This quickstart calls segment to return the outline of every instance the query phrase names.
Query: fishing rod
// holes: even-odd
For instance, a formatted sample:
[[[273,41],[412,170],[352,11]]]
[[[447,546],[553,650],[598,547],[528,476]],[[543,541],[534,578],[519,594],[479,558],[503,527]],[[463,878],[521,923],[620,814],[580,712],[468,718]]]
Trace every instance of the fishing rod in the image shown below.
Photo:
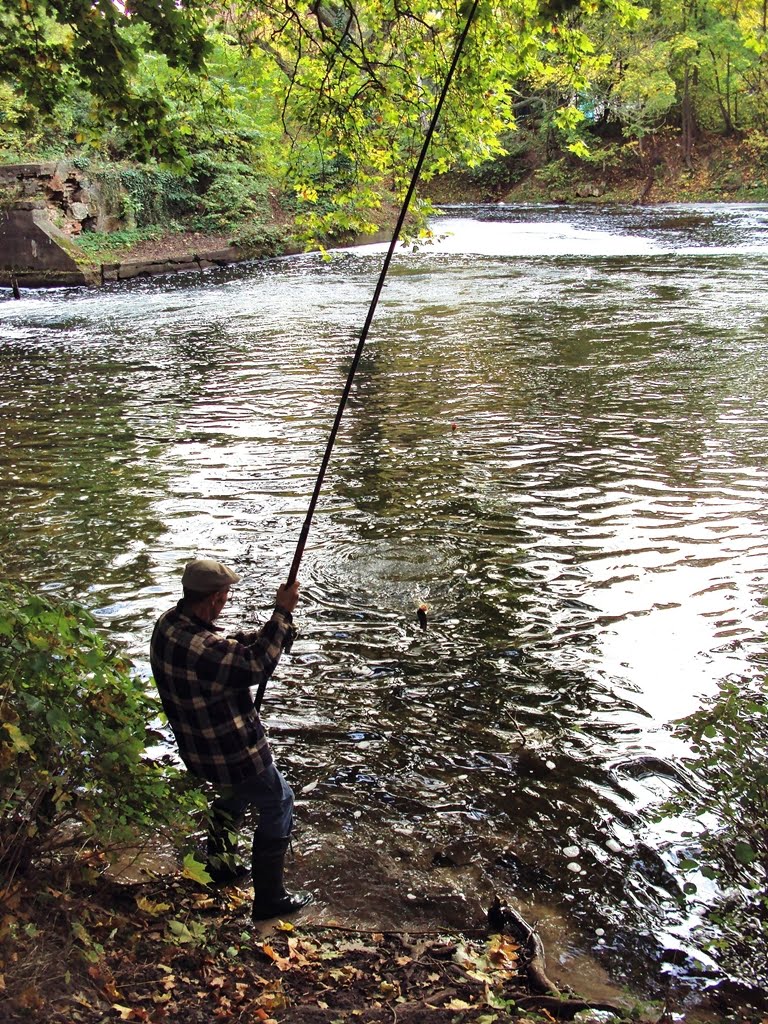
[[[325,476],[355,375],[402,228],[444,103],[480,0],[473,0],[455,48],[454,54],[420,151],[373,294],[350,367],[324,453],[285,586],[291,586],[296,580]],[[260,682],[255,701],[257,710],[261,707],[267,679]]]

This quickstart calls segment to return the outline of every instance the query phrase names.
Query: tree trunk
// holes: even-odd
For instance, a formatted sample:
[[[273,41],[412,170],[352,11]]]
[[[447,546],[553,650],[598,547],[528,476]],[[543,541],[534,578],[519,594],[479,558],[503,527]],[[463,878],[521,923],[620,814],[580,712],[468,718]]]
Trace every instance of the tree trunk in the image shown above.
[[[717,69],[717,60],[716,55],[710,47],[709,52],[712,59],[713,74],[715,85],[718,105],[720,109],[726,135],[734,135],[735,129],[730,108],[731,101],[730,96],[730,58],[727,58],[725,74],[725,89],[723,89],[720,76]]]
[[[697,128],[691,91],[694,76],[690,69],[686,68],[684,80],[684,90],[682,104],[682,139],[683,157],[687,170],[693,170],[692,157]]]

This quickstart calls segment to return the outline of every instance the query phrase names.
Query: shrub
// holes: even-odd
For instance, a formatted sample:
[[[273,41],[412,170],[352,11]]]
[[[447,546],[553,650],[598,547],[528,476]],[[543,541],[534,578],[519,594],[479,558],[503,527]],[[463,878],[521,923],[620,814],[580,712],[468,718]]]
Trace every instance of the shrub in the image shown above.
[[[729,680],[721,684],[718,694],[705,700],[700,710],[677,724],[677,733],[690,743],[695,759],[692,766],[703,784],[686,790],[665,806],[664,813],[682,813],[697,820],[698,832],[690,835],[692,849],[680,864],[683,870],[714,882],[718,891],[705,910],[712,933],[707,943],[722,962],[738,971],[751,965],[756,981],[768,984],[768,688],[764,682],[740,682]],[[690,880],[684,888],[693,896],[697,891],[697,885]]]
[[[4,586],[0,590],[0,876],[6,878],[44,856],[72,854],[83,845],[107,852],[125,843],[134,845],[139,833],[155,834],[186,818],[203,797],[189,789],[184,776],[166,759],[149,758],[146,748],[158,739],[149,731],[149,724],[159,713],[159,704],[132,673],[130,662],[110,648],[89,614],[74,604]]]
[[[241,248],[246,255],[254,258],[278,255],[283,252],[288,239],[287,233],[279,226],[255,222],[246,225],[233,235],[232,242]]]
[[[227,231],[254,219],[265,219],[269,217],[268,180],[247,163],[234,159],[224,160],[205,152],[195,156],[191,174],[199,194],[196,210],[197,226],[206,231]]]

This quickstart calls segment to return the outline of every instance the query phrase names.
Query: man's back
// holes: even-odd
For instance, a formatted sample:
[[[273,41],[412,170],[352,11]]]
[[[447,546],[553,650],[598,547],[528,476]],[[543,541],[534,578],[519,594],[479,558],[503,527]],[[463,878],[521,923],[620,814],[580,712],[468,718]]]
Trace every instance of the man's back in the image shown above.
[[[166,715],[177,742],[182,760],[193,774],[218,784],[236,785],[245,778],[263,771],[272,761],[264,729],[254,706],[250,689],[272,673],[279,657],[288,623],[284,629],[271,621],[252,646],[223,636],[210,624],[187,612],[181,602],[161,616],[154,629],[150,650],[152,670]]]

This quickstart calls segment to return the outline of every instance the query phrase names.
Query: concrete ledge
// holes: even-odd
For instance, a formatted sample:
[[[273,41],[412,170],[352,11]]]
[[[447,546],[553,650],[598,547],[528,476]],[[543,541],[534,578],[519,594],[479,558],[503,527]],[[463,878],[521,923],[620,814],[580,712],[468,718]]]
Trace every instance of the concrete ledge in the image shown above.
[[[81,250],[47,221],[47,213],[40,208],[43,204],[25,203],[18,204],[20,217],[22,205],[26,219],[34,219],[37,230],[39,221],[45,221],[45,233],[57,252],[55,259],[57,267],[53,269],[5,263],[5,267],[0,266],[0,285],[12,286],[14,277],[20,287],[48,287],[115,283],[141,277],[151,277],[183,272],[212,270],[244,261],[268,258],[272,254],[246,251],[235,245],[220,249],[188,254],[173,255],[154,260],[139,260],[103,263],[99,266],[88,265]],[[373,242],[388,241],[391,236],[383,231],[375,235],[350,238],[346,244],[364,245]],[[278,255],[293,255],[304,251],[301,247],[285,246]],[[32,244],[33,254],[24,257],[27,264],[37,255],[38,247]],[[23,244],[29,248],[30,240],[26,237]],[[336,245],[344,244],[341,240],[337,240]]]
[[[183,263],[179,261],[139,261],[119,265],[117,271],[117,280],[124,280],[130,279],[140,276],[153,276],[173,273],[183,269],[196,269],[192,261]]]
[[[101,278],[104,283],[131,279],[143,276],[156,276],[192,270],[200,271],[228,265],[241,261],[247,258],[240,247],[232,246],[227,248],[198,254],[173,255],[156,260],[141,260],[102,264],[100,268]]]
[[[205,262],[216,265],[226,265],[244,260],[248,258],[239,247],[234,245],[223,249],[203,252],[196,254],[195,259],[199,262]]]
[[[36,288],[82,286],[96,286],[100,283],[96,271],[89,272],[81,270],[69,272],[65,271],[40,271],[28,270],[12,271],[0,269],[0,287],[13,287],[15,283],[20,288]]]
[[[36,201],[25,201],[0,211],[0,281],[12,285],[14,280],[20,285],[35,287],[78,284],[95,285],[100,282],[100,270],[90,263],[84,251],[67,236],[52,224],[44,204]]]

